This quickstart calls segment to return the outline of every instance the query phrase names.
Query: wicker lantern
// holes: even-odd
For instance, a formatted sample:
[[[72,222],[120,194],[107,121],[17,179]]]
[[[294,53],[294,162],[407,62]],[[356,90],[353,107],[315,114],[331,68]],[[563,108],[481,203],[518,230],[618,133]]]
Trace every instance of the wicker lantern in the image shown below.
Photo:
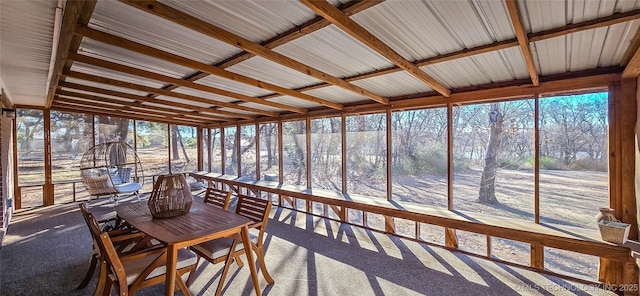
[[[155,184],[150,197],[148,201],[148,205],[153,218],[166,218],[178,216],[186,214],[189,212],[193,199],[189,186],[184,175],[182,174],[176,174],[170,175],[159,176]]]

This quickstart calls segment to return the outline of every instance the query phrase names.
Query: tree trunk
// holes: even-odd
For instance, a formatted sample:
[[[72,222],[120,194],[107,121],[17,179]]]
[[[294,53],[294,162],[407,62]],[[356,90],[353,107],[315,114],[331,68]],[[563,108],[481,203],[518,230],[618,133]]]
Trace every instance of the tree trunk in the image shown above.
[[[499,203],[495,195],[495,186],[496,174],[498,166],[498,154],[501,149],[502,144],[503,126],[503,115],[500,110],[498,103],[491,103],[489,115],[490,123],[490,137],[485,158],[485,165],[480,183],[479,198],[479,203],[491,204],[495,204]]]
[[[172,160],[179,160],[180,156],[178,146],[178,133],[177,126],[173,125],[171,127],[171,133],[172,135],[171,140]]]

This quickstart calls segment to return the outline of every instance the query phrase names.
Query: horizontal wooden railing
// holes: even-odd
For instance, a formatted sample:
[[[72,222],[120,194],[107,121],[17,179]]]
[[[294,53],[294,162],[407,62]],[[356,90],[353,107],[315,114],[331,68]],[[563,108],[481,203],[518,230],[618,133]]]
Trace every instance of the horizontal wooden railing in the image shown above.
[[[305,204],[304,212],[313,214],[312,203],[320,203],[327,205],[323,216],[327,217],[326,208],[331,209],[341,222],[348,222],[347,215],[348,209],[383,215],[385,222],[385,232],[398,235],[393,224],[393,218],[397,218],[440,226],[451,229],[460,230],[528,243],[532,246],[548,247],[596,256],[622,262],[626,265],[630,264],[632,269],[635,264],[631,256],[631,251],[629,245],[618,245],[601,240],[598,231],[554,224],[537,224],[533,222],[444,209],[439,209],[426,206],[385,200],[386,199],[346,194],[319,189],[308,189],[302,186],[285,185],[279,183],[204,172],[196,172],[189,175],[198,180],[207,181],[219,188],[226,186],[237,193],[250,194],[259,196],[264,192],[278,196],[278,205],[298,210],[298,200],[303,200]],[[532,261],[528,267],[541,271],[545,270],[543,264]],[[635,283],[634,279],[630,276],[624,282]],[[490,256],[481,256],[493,259]]]

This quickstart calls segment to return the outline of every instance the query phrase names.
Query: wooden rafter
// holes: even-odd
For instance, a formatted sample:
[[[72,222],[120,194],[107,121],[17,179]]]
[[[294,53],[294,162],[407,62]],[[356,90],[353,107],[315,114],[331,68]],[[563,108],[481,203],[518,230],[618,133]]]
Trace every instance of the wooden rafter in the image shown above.
[[[196,111],[187,111],[177,110],[173,108],[164,107],[149,105],[145,105],[141,102],[133,101],[125,101],[96,95],[63,90],[59,90],[56,95],[73,98],[78,98],[88,100],[86,105],[91,105],[91,101],[105,102],[129,107],[139,109],[152,110],[176,115],[192,117],[198,119],[212,121],[210,120],[221,121],[225,121],[225,118],[211,115],[201,114]]]
[[[127,112],[126,110],[121,113],[117,113],[113,112],[113,108],[106,107],[102,106],[98,107],[94,106],[88,107],[83,105],[79,105],[62,102],[53,101],[51,109],[62,109],[67,112],[70,112],[70,110],[75,110],[72,112],[85,113],[90,113],[105,116],[126,118],[131,119],[153,121],[160,122],[164,122],[177,123],[187,125],[195,125],[191,122],[188,122],[175,119],[171,120],[165,117],[148,115],[144,115],[144,116],[133,113]]]
[[[177,98],[190,101],[218,106],[222,107],[231,108],[244,111],[273,117],[277,117],[279,114],[277,113],[248,107],[209,99],[181,93],[174,92],[162,89],[150,87],[119,80],[108,78],[98,76],[74,71],[70,71],[66,76],[78,79],[100,83],[140,91],[152,93],[159,95]],[[220,112],[225,112],[225,115],[234,116],[240,115],[240,113],[229,112],[218,110]]]
[[[317,14],[328,20],[353,37],[369,47],[395,64],[399,67],[441,94],[446,97],[450,97],[450,90],[432,77],[427,74],[418,67],[403,57],[363,27],[354,21],[328,2],[322,1],[299,0],[304,4],[313,10]]]
[[[533,59],[527,34],[522,23],[520,14],[519,10],[517,6],[516,0],[506,0],[506,3],[511,21],[520,47],[525,60],[530,77],[534,86],[539,86],[539,80],[536,68]]]
[[[75,32],[87,38],[129,50],[145,55],[196,70],[256,87],[270,90],[281,94],[290,96],[325,106],[335,109],[341,109],[342,105],[320,98],[258,80],[222,69],[218,67],[202,63],[157,49],[114,35],[86,27],[78,27]]]
[[[622,77],[625,78],[637,77],[640,73],[640,30],[638,30],[633,38],[630,46],[625,54],[621,63],[622,66],[625,66]]]
[[[120,0],[123,2],[139,9],[163,18],[231,45],[279,64],[333,85],[337,86],[383,104],[388,104],[388,99],[355,85],[317,69],[251,41],[247,39],[215,26],[169,6],[156,1],[144,1]]]
[[[73,33],[78,24],[83,25],[87,24],[93,12],[96,2],[95,0],[77,1],[66,1],[62,18],[62,25],[61,23],[59,38],[56,50],[56,55],[53,63],[52,72],[47,83],[47,98],[45,106],[50,107],[56,90],[64,70],[68,67],[66,58],[69,51],[77,51],[80,41]]]
[[[150,98],[145,96],[141,96],[128,93],[95,87],[69,82],[63,82],[60,87],[90,92],[105,95],[129,99],[136,101],[157,104],[167,106],[171,106],[188,110],[201,111],[199,112],[222,115],[220,111],[210,108],[181,103],[159,99]],[[219,117],[220,120],[235,122],[238,119],[234,118]],[[254,116],[244,115],[237,116],[238,117],[253,120]]]
[[[296,26],[272,38],[260,43],[264,47],[271,49],[292,41],[330,25],[331,23],[319,16],[298,26]],[[354,0],[340,5],[339,8],[344,14],[349,16],[365,10],[385,1],[383,0],[372,0],[364,1]],[[253,57],[254,55],[248,52],[244,51],[215,64],[215,66],[222,68],[227,68]],[[209,76],[209,74],[201,72],[196,72],[181,79],[191,81],[195,81],[203,78]],[[178,85],[166,85],[165,89],[174,89],[180,86]]]
[[[255,103],[294,112],[302,114],[307,113],[306,109],[294,107],[285,104],[269,101],[263,99],[240,94],[225,90],[201,84],[198,84],[187,80],[183,80],[160,74],[132,67],[125,65],[104,60],[84,55],[69,53],[69,58],[79,62],[133,75],[152,80],[173,84],[209,93],[237,99],[242,101]],[[164,91],[170,91],[164,88],[163,88]]]
[[[56,95],[55,98],[55,103],[64,103],[76,105],[82,107],[87,107],[106,108],[112,111],[124,112],[136,114],[142,116],[157,116],[165,118],[168,120],[174,120],[199,124],[206,123],[206,121],[184,117],[180,115],[173,114],[155,111],[142,109],[142,110],[132,107],[128,106],[124,106],[118,103],[112,103],[104,101],[99,102],[95,101],[90,102]]]
[[[640,73],[640,48],[638,48],[634,54],[625,68],[622,75],[623,78],[628,78],[637,77]]]

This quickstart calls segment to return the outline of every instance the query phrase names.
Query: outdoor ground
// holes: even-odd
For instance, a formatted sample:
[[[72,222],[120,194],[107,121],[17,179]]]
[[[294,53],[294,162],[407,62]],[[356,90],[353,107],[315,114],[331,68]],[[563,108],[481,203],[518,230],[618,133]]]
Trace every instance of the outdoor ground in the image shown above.
[[[597,230],[594,217],[600,207],[608,207],[608,177],[607,172],[546,170],[540,170],[540,210],[542,223],[560,224]],[[472,168],[467,170],[454,172],[453,204],[455,210],[534,221],[534,187],[533,172],[529,170],[499,170],[496,185],[496,194],[499,204],[491,205],[478,203],[477,199],[481,168]],[[447,181],[446,176],[404,176],[393,179],[393,200],[436,207],[447,208]],[[54,163],[55,196],[56,203],[73,202],[74,185],[77,200],[89,198],[81,183],[79,177],[79,158],[58,156]],[[545,249],[545,267],[553,271],[576,274],[593,280],[597,274],[598,258],[591,256],[551,249]],[[529,244],[496,238],[491,238],[491,256],[529,266]],[[147,192],[152,189],[153,180],[150,176],[168,172],[166,147],[162,149],[139,149],[138,153],[145,166],[145,185],[143,191]],[[486,236],[461,231],[457,231],[460,249],[486,256],[488,245]],[[30,184],[42,184],[43,172],[42,163],[37,156],[28,161],[21,161],[20,169],[21,185]],[[444,244],[444,228],[432,225],[420,224],[420,239],[442,245]],[[22,207],[42,206],[42,185],[22,188]],[[382,188],[384,180],[376,182],[362,182],[350,184],[351,192],[361,195],[375,196],[383,194],[374,188]],[[415,223],[396,219],[397,232],[412,238],[415,231]],[[183,159],[173,162],[174,171],[195,171],[195,156],[188,165]],[[373,228],[384,229],[383,217],[379,215],[367,215],[367,225]],[[362,224],[362,214],[356,211],[349,211],[349,221],[356,224]],[[322,209],[315,209],[316,213],[322,213]]]

